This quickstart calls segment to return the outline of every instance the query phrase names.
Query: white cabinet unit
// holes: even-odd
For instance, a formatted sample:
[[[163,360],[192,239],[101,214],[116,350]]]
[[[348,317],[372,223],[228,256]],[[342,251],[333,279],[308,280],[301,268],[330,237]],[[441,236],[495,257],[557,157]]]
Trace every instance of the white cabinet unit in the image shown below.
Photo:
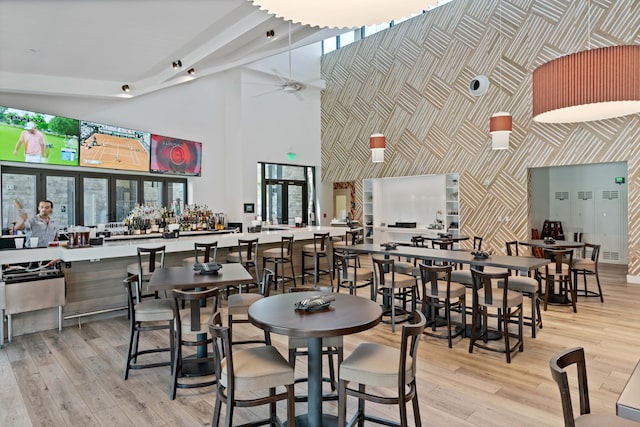
[[[459,232],[459,199],[458,174],[447,174],[446,179],[446,215],[444,224],[448,232]]]
[[[456,232],[459,227],[459,207],[458,174],[413,176],[370,179],[363,180],[363,223],[366,242],[379,244],[387,241],[402,242],[410,242],[413,235],[436,235],[450,230]],[[414,225],[409,228],[395,226],[400,223],[402,225]]]

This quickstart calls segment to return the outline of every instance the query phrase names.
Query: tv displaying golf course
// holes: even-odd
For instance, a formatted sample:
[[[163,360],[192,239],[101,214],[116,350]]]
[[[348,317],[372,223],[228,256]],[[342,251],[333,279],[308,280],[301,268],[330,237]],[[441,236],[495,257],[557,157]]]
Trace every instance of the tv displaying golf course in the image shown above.
[[[79,134],[80,128],[78,120],[64,117],[0,106],[0,160],[17,162],[38,163],[54,165],[60,165],[77,166],[79,162]]]

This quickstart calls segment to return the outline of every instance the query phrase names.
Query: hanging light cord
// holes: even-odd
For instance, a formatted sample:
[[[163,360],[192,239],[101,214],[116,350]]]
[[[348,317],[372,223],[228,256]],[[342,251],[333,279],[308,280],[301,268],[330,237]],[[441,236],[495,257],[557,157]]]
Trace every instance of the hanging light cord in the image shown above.
[[[502,0],[500,0],[499,9],[500,7],[499,26],[499,31],[501,42],[500,54],[499,61],[499,82],[500,98],[503,99],[502,92],[503,92],[502,87],[503,72],[502,68],[503,66],[502,62],[502,57],[504,53],[504,41],[502,23],[503,5]],[[504,106],[504,102],[502,106],[502,111],[505,111]]]

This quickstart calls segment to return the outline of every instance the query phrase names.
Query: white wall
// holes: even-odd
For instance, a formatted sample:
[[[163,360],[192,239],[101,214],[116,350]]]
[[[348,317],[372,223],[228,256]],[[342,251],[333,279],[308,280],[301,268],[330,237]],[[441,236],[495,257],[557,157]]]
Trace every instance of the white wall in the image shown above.
[[[315,89],[302,90],[303,102],[291,94],[280,92],[258,97],[254,96],[273,87],[247,85],[249,78],[255,78],[256,72],[232,70],[217,75],[196,79],[192,82],[131,99],[108,100],[52,96],[39,96],[24,94],[0,93],[0,105],[116,125],[179,138],[203,142],[202,177],[189,178],[189,186],[193,193],[190,201],[205,204],[217,212],[225,212],[229,221],[243,220],[243,203],[256,203],[256,162],[261,161],[315,166],[320,181],[320,92]],[[320,73],[320,50],[317,44],[294,51],[293,61],[304,61],[306,76],[293,76],[303,81],[316,79]],[[286,54],[269,59],[266,64],[257,63],[252,66],[271,72],[278,63],[282,74],[288,75],[288,58]],[[277,79],[258,74],[262,82],[275,83]],[[287,160],[289,150],[297,154],[294,162]]]

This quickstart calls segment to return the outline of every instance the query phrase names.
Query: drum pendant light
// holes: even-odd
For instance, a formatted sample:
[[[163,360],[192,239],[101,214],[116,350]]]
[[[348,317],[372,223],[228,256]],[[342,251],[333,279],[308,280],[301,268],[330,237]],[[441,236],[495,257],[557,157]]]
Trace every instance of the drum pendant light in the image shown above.
[[[509,140],[512,129],[512,117],[510,113],[506,112],[499,112],[492,115],[490,119],[490,133],[492,137],[492,150],[505,150],[509,148]],[[502,41],[500,52],[500,57],[502,57],[504,50],[504,38],[502,32],[502,1],[500,1],[500,37]],[[502,61],[500,61],[499,68],[499,96],[501,96],[502,90]]]
[[[370,146],[372,157],[372,163],[379,163],[384,162],[384,152],[386,145],[386,139],[384,135],[379,133],[370,135]]]

